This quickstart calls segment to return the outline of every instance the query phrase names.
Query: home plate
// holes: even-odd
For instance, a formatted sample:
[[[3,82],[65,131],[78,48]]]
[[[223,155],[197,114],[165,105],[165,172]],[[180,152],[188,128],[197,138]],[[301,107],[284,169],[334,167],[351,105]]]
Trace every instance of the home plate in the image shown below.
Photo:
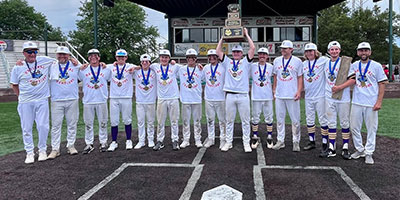
[[[242,200],[242,192],[239,191],[235,189],[224,184],[224,185],[219,186],[204,192],[202,195],[202,196],[201,200]]]

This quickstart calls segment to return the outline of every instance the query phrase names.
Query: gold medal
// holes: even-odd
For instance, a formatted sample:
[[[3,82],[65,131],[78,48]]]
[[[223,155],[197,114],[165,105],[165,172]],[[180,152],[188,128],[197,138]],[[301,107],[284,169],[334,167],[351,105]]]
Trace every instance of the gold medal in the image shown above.
[[[336,78],[332,75],[329,77],[331,82],[333,82],[335,79]]]
[[[284,79],[288,76],[286,74],[282,74],[282,76]]]
[[[361,81],[361,87],[366,87],[366,82],[365,81]]]
[[[192,88],[192,84],[190,84],[189,83],[188,88]]]
[[[237,77],[238,74],[235,72],[231,75],[234,77]]]
[[[260,84],[260,87],[263,87],[264,85],[264,83],[262,81]]]
[[[33,80],[31,83],[32,86],[36,86],[38,84],[36,80]]]
[[[98,89],[99,87],[96,83],[94,86],[95,89]]]
[[[308,82],[310,82],[311,83],[313,79],[310,77],[308,80]]]
[[[61,83],[65,83],[66,81],[66,79],[65,78],[61,78],[60,81]]]
[[[150,87],[146,86],[144,88],[145,91],[149,90],[149,88]]]
[[[118,82],[117,86],[120,87],[122,86],[122,82]]]
[[[164,86],[167,85],[167,81],[165,80],[164,79],[162,83]]]
[[[215,84],[215,80],[212,80],[210,81],[213,86]]]

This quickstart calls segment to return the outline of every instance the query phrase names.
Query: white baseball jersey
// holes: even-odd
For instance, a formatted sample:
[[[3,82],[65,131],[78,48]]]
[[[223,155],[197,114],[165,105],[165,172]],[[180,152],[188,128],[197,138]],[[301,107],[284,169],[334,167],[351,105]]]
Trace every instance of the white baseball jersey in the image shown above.
[[[305,60],[303,63],[303,75],[304,85],[305,95],[305,99],[315,99],[323,97],[325,97],[325,76],[324,72],[326,63],[330,60],[326,57],[321,57],[316,60]]]
[[[135,66],[126,62],[125,67],[123,66],[118,66],[118,70],[117,72],[117,67],[112,64],[107,65],[107,69],[108,67],[111,72],[110,91],[110,98],[132,98],[133,94],[133,77],[131,73],[129,73],[129,69]],[[121,77],[118,77],[118,71],[119,73]],[[124,69],[123,71],[122,73],[122,69]]]
[[[59,101],[72,100],[79,99],[78,77],[79,69],[81,65],[74,66],[69,60],[66,64],[61,64],[57,61],[51,65],[50,72],[50,83],[51,101]],[[65,69],[68,64],[67,71]]]
[[[327,100],[334,102],[344,103],[345,102],[350,102],[350,87],[346,87],[343,91],[342,99],[341,100],[337,100],[332,98],[332,87],[335,86],[336,79],[339,69],[340,69],[341,59],[337,62],[335,69],[334,68],[335,62],[329,61],[325,64],[325,81],[326,79],[325,88],[325,96]],[[330,75],[329,64],[330,62],[331,69],[333,72],[335,78],[333,81],[330,79]]]
[[[375,61],[371,60],[368,68],[366,74],[365,69],[368,63],[361,63],[361,73],[360,72],[359,67],[360,61],[357,61],[352,64],[349,72],[349,76],[355,75],[356,80],[356,84],[354,88],[353,93],[352,103],[362,106],[373,107],[378,99],[379,89],[379,82],[388,81],[381,64]],[[361,74],[365,73],[365,79],[366,80],[365,85],[361,85]]]
[[[177,65],[173,65],[169,64],[168,66],[162,66],[161,68],[161,64],[157,63],[154,63],[149,67],[156,72],[157,82],[157,95],[158,99],[162,99],[166,100],[169,99],[178,99],[179,97],[179,90],[178,86],[177,81],[178,72],[180,67]],[[162,72],[164,72],[165,73],[165,77],[163,77]],[[167,69],[168,67],[168,71],[167,73]]]
[[[273,67],[270,63],[265,63],[265,65],[261,65],[257,62],[258,63],[253,63],[251,69],[252,84],[251,91],[251,100],[256,101],[258,101],[273,100],[272,87],[271,82],[271,78],[273,74]]]
[[[79,78],[83,83],[82,88],[83,86],[83,91],[84,95],[83,100],[83,104],[89,104],[106,103],[108,98],[108,87],[107,83],[111,78],[111,72],[110,68],[104,68],[104,69],[100,67],[100,72],[97,82],[94,79],[90,66],[88,66],[85,70],[81,71],[79,71]],[[99,68],[99,67],[93,67],[93,70],[95,74],[96,77],[98,72]],[[96,84],[99,88],[96,89]]]
[[[297,57],[295,56],[291,56],[291,58],[283,60],[283,56],[282,56],[275,58],[273,65],[274,66],[273,73],[277,75],[277,83],[275,96],[276,98],[285,99],[294,99],[296,93],[298,89],[298,77],[302,75],[303,73],[303,64],[301,60]],[[287,65],[286,71],[288,72],[284,73],[284,69]]]
[[[197,66],[195,67],[188,67],[186,64],[184,67],[180,67],[179,71],[180,87],[180,101],[185,104],[193,104],[202,103],[202,87],[201,83],[203,78],[203,73]],[[192,75],[191,81],[190,79],[189,81],[189,76],[191,76]]]
[[[36,57],[36,72],[35,69],[35,62],[31,63],[26,63],[25,60],[21,66],[16,65],[12,70],[10,79],[10,83],[15,85],[19,85],[19,89],[20,95],[19,93],[18,99],[19,103],[23,103],[41,100],[47,99],[50,96],[48,80],[49,73],[49,69],[52,64],[55,60],[49,57],[41,56]]]
[[[136,70],[133,75],[134,75],[135,83],[135,93],[136,101],[137,103],[146,104],[153,104],[156,102],[157,94],[157,79],[155,71],[150,69],[149,70],[145,70],[139,69],[141,70]],[[146,80],[146,86],[145,84],[143,74],[144,74],[145,79],[148,80],[148,84]]]
[[[205,80],[206,83],[204,91],[204,96],[205,100],[210,101],[224,101],[225,99],[225,92],[223,91],[225,75],[225,70],[224,66],[220,63],[219,63],[215,66],[211,66],[211,64],[208,64],[204,67],[203,72],[203,76]],[[215,77],[212,77],[212,73],[212,69],[214,73],[215,71]]]
[[[242,93],[248,93],[249,91],[249,77],[251,66],[252,60],[250,60],[247,56],[239,61],[235,61],[235,65],[233,60],[228,57],[229,56],[224,55],[224,57],[222,63],[221,63],[225,69],[225,81],[223,90],[227,92]],[[234,65],[238,68],[236,70],[234,67]]]

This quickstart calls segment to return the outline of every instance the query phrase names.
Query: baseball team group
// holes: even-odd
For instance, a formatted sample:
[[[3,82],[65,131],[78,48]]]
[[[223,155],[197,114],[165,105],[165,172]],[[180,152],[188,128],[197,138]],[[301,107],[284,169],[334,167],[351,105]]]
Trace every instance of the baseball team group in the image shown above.
[[[262,144],[260,134],[266,134],[265,147],[276,150],[285,148],[285,117],[288,112],[291,122],[293,152],[299,152],[301,135],[300,118],[300,100],[304,89],[306,121],[309,140],[302,150],[316,149],[316,114],[321,130],[322,147],[319,156],[326,158],[335,157],[338,149],[343,159],[357,159],[365,156],[365,163],[374,164],[372,156],[375,150],[378,124],[378,111],[381,107],[387,78],[380,63],[370,60],[372,51],[369,43],[361,41],[356,50],[360,60],[352,63],[351,58],[340,55],[342,45],[337,41],[332,41],[328,45],[329,58],[321,55],[314,43],[305,44],[304,61],[293,55],[293,43],[287,39],[280,44],[281,56],[275,58],[272,64],[268,63],[269,51],[264,47],[257,50],[258,62],[253,62],[257,49],[245,28],[244,33],[250,49],[245,54],[241,45],[235,45],[232,49],[232,59],[224,54],[222,37],[215,49],[207,50],[208,63],[204,66],[197,62],[198,52],[194,49],[187,49],[186,54],[187,65],[181,65],[172,60],[169,50],[164,49],[159,51],[159,63],[154,63],[148,54],[140,55],[140,65],[127,63],[128,53],[121,48],[115,52],[115,62],[107,65],[99,60],[101,55],[97,49],[88,50],[88,64],[82,65],[71,57],[68,47],[58,46],[56,53],[56,59],[44,56],[37,56],[39,50],[36,43],[29,41],[23,44],[24,60],[18,61],[12,70],[10,83],[18,98],[18,110],[26,155],[25,163],[34,163],[35,157],[32,129],[35,121],[38,134],[38,161],[54,159],[60,155],[60,146],[62,125],[65,117],[67,136],[67,152],[72,155],[78,154],[75,144],[79,114],[79,82],[82,82],[83,98],[83,118],[85,126],[85,147],[81,153],[88,154],[94,150],[94,120],[97,115],[99,135],[99,150],[113,152],[121,145],[117,140],[120,115],[125,128],[126,138],[125,149],[139,149],[147,146],[158,152],[164,147],[165,123],[168,115],[170,121],[172,150],[183,149],[191,145],[191,136],[190,123],[193,118],[194,145],[198,148],[214,146],[216,140],[215,125],[217,116],[219,125],[219,149],[224,152],[233,148],[234,123],[237,111],[240,117],[244,152],[248,153]],[[133,93],[135,102],[138,131],[138,142],[134,147],[132,141],[132,109]],[[205,140],[201,142],[202,134],[201,124],[203,97],[204,99],[207,124],[207,135]],[[273,139],[273,101],[275,105],[277,137]],[[367,138],[364,146],[361,131],[363,121],[367,129]],[[47,141],[50,129],[52,151],[47,155]],[[336,140],[338,131],[342,134],[342,147],[338,148]],[[110,115],[111,143],[108,142],[108,119]],[[178,121],[182,118],[182,139],[180,140]],[[348,148],[351,135],[354,146],[353,154]],[[259,132],[259,125],[266,125],[266,133]],[[260,123],[262,113],[265,121]]]

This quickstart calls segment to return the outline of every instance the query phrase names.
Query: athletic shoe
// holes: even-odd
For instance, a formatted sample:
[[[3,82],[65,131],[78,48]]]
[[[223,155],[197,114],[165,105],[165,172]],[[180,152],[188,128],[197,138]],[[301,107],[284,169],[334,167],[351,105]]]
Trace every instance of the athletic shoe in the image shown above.
[[[78,154],[78,152],[74,146],[71,146],[67,148],[67,153],[71,154],[69,155],[74,155]]]
[[[244,152],[248,153],[252,152],[252,147],[250,147],[250,144],[246,143],[243,144],[244,150]]]
[[[328,158],[333,157],[337,156],[336,155],[336,150],[330,149],[329,147],[327,155]]]
[[[148,146],[149,148],[153,148],[155,145],[153,140],[148,140]]]
[[[221,151],[226,142],[225,140],[220,140],[219,150],[220,149]]]
[[[310,142],[306,145],[308,146],[303,147],[304,150],[311,150],[316,148],[315,143],[315,141],[308,141]]]
[[[257,147],[260,143],[260,139],[257,135],[253,135],[253,137],[251,139],[251,147],[252,149],[256,149]]]
[[[181,144],[180,147],[181,148],[183,149],[189,146],[190,146],[190,145],[189,141],[184,140]]]
[[[126,140],[126,150],[130,150],[134,147],[133,146],[132,140]]]
[[[293,147],[292,151],[295,152],[300,152],[300,147],[299,142],[293,142]]]
[[[372,155],[366,155],[365,158],[365,163],[368,164],[374,164],[374,159],[373,161]]]
[[[353,159],[357,159],[361,157],[365,157],[366,155],[364,151],[362,152],[356,151],[355,153],[351,154],[351,158]]]
[[[35,154],[33,153],[27,153],[26,158],[24,162],[26,163],[24,164],[29,164],[34,163],[34,158]]]
[[[322,147],[319,157],[324,158],[326,158],[328,154],[328,145],[323,143],[322,146]]]
[[[46,158],[50,160],[52,159],[54,159],[59,156],[60,156],[60,152],[56,150],[52,150],[48,157]]]
[[[179,146],[178,141],[173,141],[172,144],[172,148],[175,152],[176,151],[180,149]]]
[[[43,161],[47,160],[47,155],[46,151],[43,151],[39,152],[38,162],[39,161]]]
[[[118,148],[118,143],[116,141],[112,141],[112,142],[107,150],[107,151],[111,152],[116,151],[114,150]]]
[[[278,150],[285,147],[285,146],[284,142],[278,141],[277,142],[272,148],[272,149],[277,150]]]
[[[106,152],[107,150],[108,145],[105,143],[103,144],[101,144],[99,148],[99,151],[102,152]]]
[[[145,146],[145,144],[141,142],[139,142],[135,145],[134,149],[137,149],[135,150],[140,149]]]
[[[214,140],[207,138],[206,138],[203,144],[204,147],[207,148],[211,147],[212,146],[215,144],[215,140]]]
[[[221,147],[221,151],[224,151],[225,152],[232,148],[233,148],[233,147],[232,143],[225,142],[222,148]]]
[[[94,150],[94,149],[93,145],[89,144],[90,145],[86,145],[86,147],[84,149],[82,153],[84,154],[88,154]]]
[[[195,146],[198,148],[202,148],[203,146],[200,140],[196,141],[195,142]]]
[[[271,138],[267,138],[267,140],[266,147],[270,149],[274,146],[273,141]]]
[[[350,160],[351,158],[351,156],[348,149],[342,149],[342,158],[346,160]]]
[[[163,148],[164,148],[164,146],[163,142],[157,141],[157,142],[153,148],[154,151],[157,151]]]

